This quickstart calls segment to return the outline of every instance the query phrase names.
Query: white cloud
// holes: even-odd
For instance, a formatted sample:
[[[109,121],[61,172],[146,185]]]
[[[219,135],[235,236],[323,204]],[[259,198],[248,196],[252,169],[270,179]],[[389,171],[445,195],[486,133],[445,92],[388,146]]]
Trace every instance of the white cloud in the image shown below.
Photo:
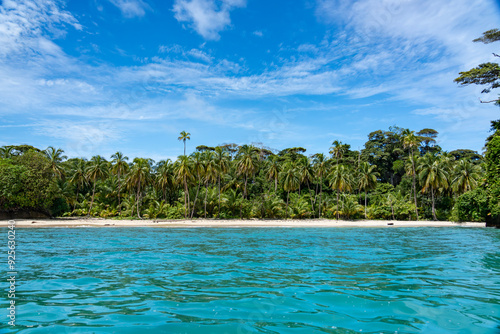
[[[199,34],[207,40],[218,40],[220,37],[219,33],[231,24],[230,11],[238,7],[243,7],[247,4],[245,0],[223,0],[217,4],[214,0],[176,0],[173,7],[177,21],[182,22],[186,22]]]
[[[263,32],[259,30],[255,31],[254,30],[253,35],[260,37],[263,37]]]
[[[130,18],[137,17],[142,17],[146,14],[146,10],[152,9],[148,4],[141,0],[108,0],[119,9],[124,17]]]

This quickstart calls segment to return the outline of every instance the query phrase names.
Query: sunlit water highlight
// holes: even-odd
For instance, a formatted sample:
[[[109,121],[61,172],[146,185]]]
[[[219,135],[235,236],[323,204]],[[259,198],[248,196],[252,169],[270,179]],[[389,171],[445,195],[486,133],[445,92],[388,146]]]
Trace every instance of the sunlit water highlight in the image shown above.
[[[18,272],[16,330],[8,327],[6,317],[7,296],[4,292],[0,299],[2,306],[1,332],[41,333],[402,333],[500,333],[500,230],[476,228],[193,228],[186,229],[155,228],[42,228],[38,229],[17,229],[17,266]],[[8,286],[2,281],[2,288],[5,292]],[[6,254],[6,245],[1,249]]]

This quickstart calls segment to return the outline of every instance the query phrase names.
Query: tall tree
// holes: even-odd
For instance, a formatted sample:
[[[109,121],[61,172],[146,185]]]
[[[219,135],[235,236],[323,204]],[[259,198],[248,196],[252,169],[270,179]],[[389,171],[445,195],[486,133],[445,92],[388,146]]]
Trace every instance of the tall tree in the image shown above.
[[[184,197],[185,215],[186,219],[190,208],[189,207],[189,193],[188,184],[193,176],[192,172],[191,161],[188,156],[184,155],[179,157],[174,166],[176,181],[184,186]]]
[[[111,156],[112,162],[111,160],[112,166],[111,171],[117,176],[118,186],[118,207],[120,214],[121,212],[121,187],[122,185],[121,180],[121,176],[122,176],[128,171],[129,167],[128,163],[127,162],[129,158],[125,156],[121,152],[117,152]]]
[[[339,193],[346,191],[351,191],[353,183],[351,172],[346,165],[340,165],[336,164],[332,169],[330,173],[330,184],[333,190],[336,190],[337,198],[336,204],[337,206],[336,210],[337,220],[339,219]]]
[[[88,213],[89,217],[91,212],[93,205],[95,194],[95,190],[97,181],[105,178],[109,173],[109,164],[104,158],[99,155],[92,157],[87,168],[87,178],[92,181],[93,185],[92,195],[90,207]]]
[[[408,130],[404,132],[403,142],[404,148],[409,149],[409,157],[411,162],[411,166],[412,184],[415,207],[416,220],[419,221],[418,210],[417,198],[416,185],[416,176],[415,157],[414,150],[420,146],[421,140],[418,136],[415,135],[414,131]]]
[[[218,192],[218,209],[219,211],[218,216],[220,216],[221,208],[221,181],[222,177],[226,174],[229,168],[229,155],[226,150],[222,147],[221,146],[217,146],[214,151],[215,155],[214,159],[217,165]]]
[[[432,153],[428,153],[419,159],[419,163],[417,169],[422,187],[422,193],[430,192],[431,196],[432,206],[432,211],[433,219],[437,220],[435,208],[435,201],[436,193],[439,188],[444,188],[448,186],[448,174],[445,167],[438,157],[434,156]]]
[[[300,181],[298,176],[296,167],[290,162],[287,162],[283,167],[281,174],[283,181],[283,189],[287,192],[286,207],[285,219],[289,218],[288,217],[289,195],[290,191],[296,190],[299,186]]]
[[[61,162],[65,159],[67,159],[67,156],[63,155],[64,151],[61,149],[55,149],[54,147],[50,146],[45,150],[45,155],[49,160],[53,172],[56,177],[61,179],[64,175],[64,170],[61,165]]]
[[[266,165],[266,175],[268,180],[273,180],[274,182],[274,190],[276,193],[277,189],[279,176],[281,165],[280,167],[279,157],[275,155],[268,157],[268,159]]]
[[[254,175],[257,169],[258,163],[258,155],[254,147],[250,145],[244,145],[240,147],[240,148],[236,157],[237,163],[236,168],[237,166],[237,171],[239,175],[243,175],[244,179],[244,192],[243,196],[246,200],[248,195],[247,190],[248,177],[249,178]]]
[[[470,191],[476,188],[478,184],[480,177],[480,167],[464,159],[457,162],[453,171],[454,172],[452,184],[453,190],[459,194],[462,194],[468,191]]]
[[[87,162],[83,159],[74,159],[71,164],[70,171],[71,176],[69,179],[69,183],[76,186],[76,192],[75,201],[73,207],[73,211],[75,210],[78,202],[79,191],[87,182],[86,164]]]
[[[319,177],[319,199],[318,214],[318,218],[321,218],[322,199],[323,185],[323,179],[327,174],[329,163],[328,159],[326,158],[324,154],[320,153],[313,155],[314,176],[315,175],[318,179]]]
[[[371,165],[367,162],[361,162],[358,171],[359,176],[358,181],[358,186],[359,190],[365,192],[365,209],[364,207],[365,220],[367,217],[367,191],[376,187],[377,183],[377,177],[379,173],[375,171],[376,167],[375,165]]]
[[[186,132],[187,131],[182,131],[180,134],[180,136],[178,138],[179,141],[183,141],[184,145],[184,155],[186,155],[186,140],[190,140],[190,133]]]
[[[151,173],[153,169],[151,167],[153,163],[151,159],[135,158],[128,174],[127,181],[128,186],[132,189],[136,189],[136,200],[137,214],[139,219],[142,219],[140,212],[140,206],[142,198],[142,193],[145,189],[147,185],[151,182],[152,177]]]

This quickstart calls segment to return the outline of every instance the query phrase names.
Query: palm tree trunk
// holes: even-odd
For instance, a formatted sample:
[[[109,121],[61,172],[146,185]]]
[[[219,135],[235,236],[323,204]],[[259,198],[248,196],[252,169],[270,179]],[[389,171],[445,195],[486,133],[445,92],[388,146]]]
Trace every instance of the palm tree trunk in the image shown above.
[[[417,197],[416,188],[416,174],[414,161],[413,154],[413,147],[412,150],[412,165],[413,183],[414,196],[415,208],[416,218],[417,222],[419,220],[418,211]]]
[[[187,183],[185,177],[184,178],[184,189],[185,187],[184,196],[185,212],[185,220],[187,217],[188,208],[187,203]]]
[[[245,178],[244,191],[244,198],[247,199],[247,177],[245,174]]]
[[[89,217],[92,209],[94,198],[95,192],[96,180],[94,180],[93,191],[92,195],[91,202],[88,214]]]
[[[207,211],[206,206],[207,208],[207,202],[208,186],[208,181],[206,184],[206,189],[204,203],[204,218],[206,218]]]
[[[78,201],[79,190],[79,186],[77,183],[76,197],[73,209],[74,212],[76,209],[76,205]]]
[[[120,174],[119,172],[117,176],[118,178],[118,202],[119,202],[118,206],[119,210],[119,214],[121,214],[121,195],[120,197],[121,189]]]
[[[218,179],[218,193],[219,191],[218,198],[218,213],[217,218],[221,217],[220,216],[221,208],[221,179],[219,174]]]
[[[277,192],[277,187],[278,179],[276,176],[275,181],[275,192]]]
[[[289,218],[288,217],[288,213],[289,199],[289,192],[288,190],[287,195],[286,207],[286,211],[285,215],[286,213],[285,219]]]
[[[322,200],[322,175],[320,178],[320,187],[319,204],[319,217],[321,220],[321,216]]]
[[[337,221],[339,218],[339,191],[337,188],[337,201],[336,205],[337,217]]]
[[[432,206],[432,210],[433,220],[435,220],[436,222],[437,218],[435,212],[435,202],[433,186],[431,184],[431,190]]]
[[[365,219],[367,219],[367,193],[365,188],[365,206],[364,211],[365,215]]]
[[[200,185],[200,177],[198,173],[198,185],[196,193],[194,202],[193,207],[191,214],[191,219],[193,218],[195,209],[196,208],[196,204],[199,191]]]
[[[184,144],[184,157],[186,154],[186,139],[183,140]]]
[[[136,200],[137,206],[137,214],[139,219],[142,219],[140,215],[139,205],[140,197],[140,178],[138,183],[137,198],[137,202]]]

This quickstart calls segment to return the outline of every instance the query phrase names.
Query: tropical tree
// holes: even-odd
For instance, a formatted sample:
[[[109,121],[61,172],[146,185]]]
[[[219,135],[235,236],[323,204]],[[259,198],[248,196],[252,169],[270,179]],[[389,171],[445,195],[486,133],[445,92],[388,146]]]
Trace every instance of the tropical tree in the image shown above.
[[[193,218],[195,210],[200,187],[202,182],[202,178],[204,170],[204,163],[202,155],[203,154],[199,152],[195,152],[190,156],[191,162],[191,166],[193,174],[194,175],[196,176],[197,187],[195,197],[191,214],[191,218]]]
[[[64,170],[62,166],[59,164],[65,159],[67,159],[67,156],[63,155],[64,151],[61,149],[57,149],[53,148],[55,147],[49,146],[44,152],[49,161],[51,165],[51,168],[53,172],[56,177],[61,178],[64,176]]]
[[[280,165],[279,157],[275,155],[271,155],[267,161],[266,166],[266,174],[267,178],[269,181],[274,180],[274,190],[276,193],[278,186],[278,182],[280,170],[281,166]]]
[[[184,145],[184,155],[186,155],[186,140],[190,140],[190,133],[186,132],[187,131],[182,131],[180,134],[180,136],[178,138],[179,141],[183,141]]]
[[[125,174],[128,170],[129,166],[127,162],[129,158],[125,156],[121,152],[117,152],[111,156],[112,161],[111,162],[112,165],[111,172],[117,176],[118,188],[118,209],[121,214],[121,176]]]
[[[431,153],[427,153],[420,159],[417,167],[417,171],[419,175],[420,182],[422,186],[422,193],[430,192],[431,196],[432,206],[432,215],[434,220],[437,220],[435,209],[435,199],[437,190],[443,187],[444,188],[448,186],[448,174],[445,167],[438,158]]]
[[[161,191],[163,195],[163,200],[166,201],[167,199],[166,193],[168,188],[173,188],[175,183],[174,176],[173,164],[171,160],[167,159],[168,160],[161,160],[158,164],[156,175],[156,182],[158,187]]]
[[[135,158],[128,174],[127,179],[127,184],[130,189],[136,189],[136,199],[137,215],[139,219],[143,219],[140,214],[141,213],[140,206],[142,198],[142,193],[145,189],[147,185],[151,182],[152,176],[152,169],[151,167],[153,162],[151,159],[139,158]]]
[[[109,173],[109,167],[108,163],[104,158],[99,155],[92,157],[86,170],[86,175],[88,180],[92,181],[93,187],[91,201],[88,213],[89,217],[92,210],[95,195],[95,191],[97,180],[101,180],[105,178]]]
[[[323,178],[326,176],[328,169],[329,162],[328,161],[324,154],[320,153],[313,155],[314,176],[315,175],[318,179],[319,177],[319,200],[318,213],[318,217],[321,218],[321,209],[322,205],[321,204],[323,185]],[[315,193],[318,193],[317,189]]]
[[[257,169],[258,163],[258,155],[256,150],[254,146],[248,145],[244,145],[240,147],[240,148],[236,157],[236,163],[237,171],[238,175],[243,175],[244,179],[244,191],[243,196],[246,200],[248,194],[247,193],[247,188],[248,178],[254,175]]]
[[[337,221],[339,218],[339,198],[340,192],[348,191],[352,190],[353,181],[352,179],[351,172],[347,166],[336,164],[332,169],[329,176],[330,178],[330,185],[334,191],[336,189],[337,199]]]
[[[474,189],[477,187],[481,172],[481,168],[467,160],[462,159],[457,162],[453,171],[452,189],[457,193],[461,194]]]
[[[413,195],[414,199],[415,207],[416,220],[419,221],[418,210],[417,198],[416,185],[416,175],[415,160],[414,149],[419,147],[421,142],[421,138],[415,135],[414,131],[407,130],[402,134],[404,135],[403,140],[403,144],[404,148],[409,149],[409,156],[411,163],[411,171],[412,179]]]
[[[190,210],[189,205],[189,195],[188,182],[192,179],[193,175],[192,172],[191,161],[188,156],[184,155],[183,156],[179,156],[174,166],[174,172],[176,180],[180,184],[184,185],[184,196],[185,218],[187,218],[188,211]]]
[[[289,194],[289,192],[296,190],[299,186],[300,182],[296,168],[291,162],[287,162],[283,167],[281,175],[283,182],[283,188],[287,193],[286,205],[285,218],[286,220],[288,217]]]
[[[214,154],[214,159],[217,166],[217,170],[216,168],[217,173],[218,189],[218,207],[219,213],[220,215],[221,207],[221,179],[226,172],[227,174],[229,167],[229,155],[226,150],[222,147],[218,146],[219,147],[215,147]]]
[[[68,181],[72,184],[76,186],[76,193],[74,205],[72,210],[74,211],[78,202],[79,191],[87,182],[86,160],[82,159],[77,159],[72,161],[71,169],[70,169],[69,173],[71,176]]]
[[[365,192],[365,204],[364,208],[365,220],[367,217],[367,191],[376,187],[377,183],[377,178],[379,175],[379,173],[375,171],[377,165],[371,165],[367,162],[362,162],[359,167],[358,172],[358,189]]]

